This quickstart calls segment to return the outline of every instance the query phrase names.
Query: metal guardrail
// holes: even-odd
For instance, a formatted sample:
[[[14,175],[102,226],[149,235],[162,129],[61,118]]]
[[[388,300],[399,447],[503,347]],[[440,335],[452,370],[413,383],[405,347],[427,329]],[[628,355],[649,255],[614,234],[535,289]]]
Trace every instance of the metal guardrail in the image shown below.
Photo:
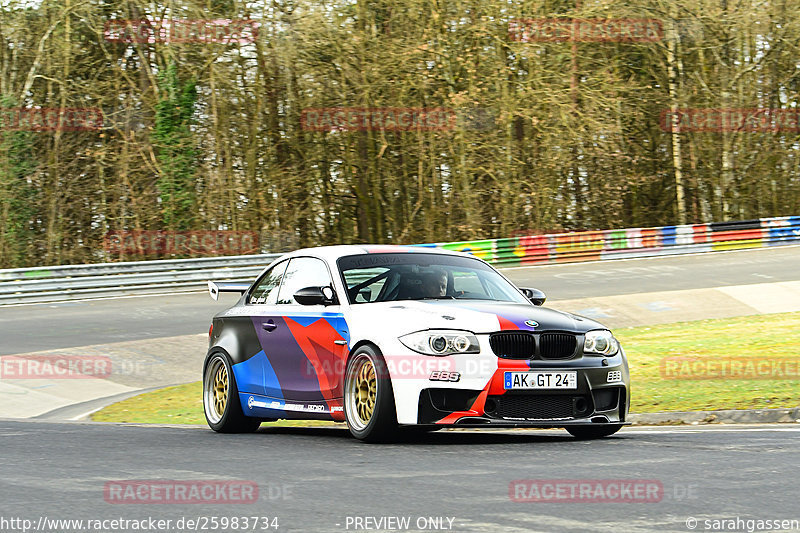
[[[13,269],[0,269],[0,282],[22,280],[49,278],[58,278],[116,274],[213,269],[240,266],[266,265],[281,254],[262,254],[260,255],[248,255],[170,260],[138,261],[73,265],[50,266]]]
[[[518,266],[629,258],[767,247],[790,244],[800,244],[800,216],[793,216],[743,221],[649,228],[635,228],[528,236],[488,240],[418,245],[471,253],[498,266]],[[263,254],[193,259],[168,260],[41,267],[0,270],[0,305],[9,304],[63,301],[86,298],[202,290],[208,280],[252,281],[260,271],[281,254]]]
[[[0,270],[0,305],[27,303],[64,301],[79,299],[140,294],[195,291],[205,289],[207,280],[225,280],[248,281],[253,279],[271,262],[282,254],[263,254],[259,255],[189,259],[73,265]]]

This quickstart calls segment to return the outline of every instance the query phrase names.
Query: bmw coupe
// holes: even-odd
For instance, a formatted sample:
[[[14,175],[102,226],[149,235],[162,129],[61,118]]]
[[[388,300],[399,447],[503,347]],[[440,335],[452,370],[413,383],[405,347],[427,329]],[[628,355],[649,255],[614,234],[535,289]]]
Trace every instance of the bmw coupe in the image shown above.
[[[487,262],[468,254],[424,247],[346,245],[297,250],[272,262],[253,283],[209,282],[210,295],[216,299],[222,291],[242,293],[235,305],[214,316],[209,333],[209,348],[203,367],[203,405],[209,427],[220,432],[254,432],[262,422],[284,419],[317,419],[345,422],[353,436],[364,441],[388,441],[407,427],[424,431],[450,427],[508,428],[513,427],[564,428],[578,439],[610,436],[624,425],[630,402],[629,370],[623,349],[608,328],[590,319],[543,307],[546,295],[535,289],[517,287]]]

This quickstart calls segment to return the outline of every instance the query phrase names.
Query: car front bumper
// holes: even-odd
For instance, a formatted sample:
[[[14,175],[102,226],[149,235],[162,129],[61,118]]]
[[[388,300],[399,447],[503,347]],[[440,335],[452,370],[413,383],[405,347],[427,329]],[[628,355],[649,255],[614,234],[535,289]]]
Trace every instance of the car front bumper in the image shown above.
[[[481,339],[481,354],[434,357],[419,354],[385,355],[394,392],[398,423],[404,425],[530,427],[564,427],[570,425],[585,425],[624,424],[630,405],[630,380],[627,362],[622,350],[613,357],[583,356],[567,360],[520,360],[499,358],[493,354],[487,342]],[[504,376],[507,371],[516,372],[541,371],[576,371],[577,387],[573,389],[541,389],[505,390]],[[398,347],[393,347],[396,353],[402,350]]]

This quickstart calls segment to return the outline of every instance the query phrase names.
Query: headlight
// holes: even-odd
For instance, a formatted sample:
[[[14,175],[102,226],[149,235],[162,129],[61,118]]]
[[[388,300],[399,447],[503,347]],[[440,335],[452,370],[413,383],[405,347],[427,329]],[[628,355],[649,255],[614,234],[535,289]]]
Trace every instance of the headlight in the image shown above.
[[[479,344],[476,336],[472,333],[467,331],[447,330],[425,330],[398,337],[402,344],[414,351],[428,355],[442,356],[459,353],[480,353]]]
[[[604,330],[589,331],[585,334],[584,353],[590,353],[609,356],[614,355],[619,351],[619,343],[613,336],[610,331]]]

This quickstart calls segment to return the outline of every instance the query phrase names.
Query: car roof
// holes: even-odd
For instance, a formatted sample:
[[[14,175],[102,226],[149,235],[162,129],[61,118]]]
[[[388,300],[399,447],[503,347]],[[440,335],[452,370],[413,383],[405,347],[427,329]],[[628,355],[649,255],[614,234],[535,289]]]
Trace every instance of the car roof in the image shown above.
[[[293,251],[282,256],[281,259],[297,256],[314,256],[322,258],[332,262],[343,256],[368,254],[383,253],[433,253],[437,254],[462,256],[467,255],[466,253],[437,248],[432,245],[411,246],[395,245],[358,244],[356,245],[337,245],[306,248]]]

